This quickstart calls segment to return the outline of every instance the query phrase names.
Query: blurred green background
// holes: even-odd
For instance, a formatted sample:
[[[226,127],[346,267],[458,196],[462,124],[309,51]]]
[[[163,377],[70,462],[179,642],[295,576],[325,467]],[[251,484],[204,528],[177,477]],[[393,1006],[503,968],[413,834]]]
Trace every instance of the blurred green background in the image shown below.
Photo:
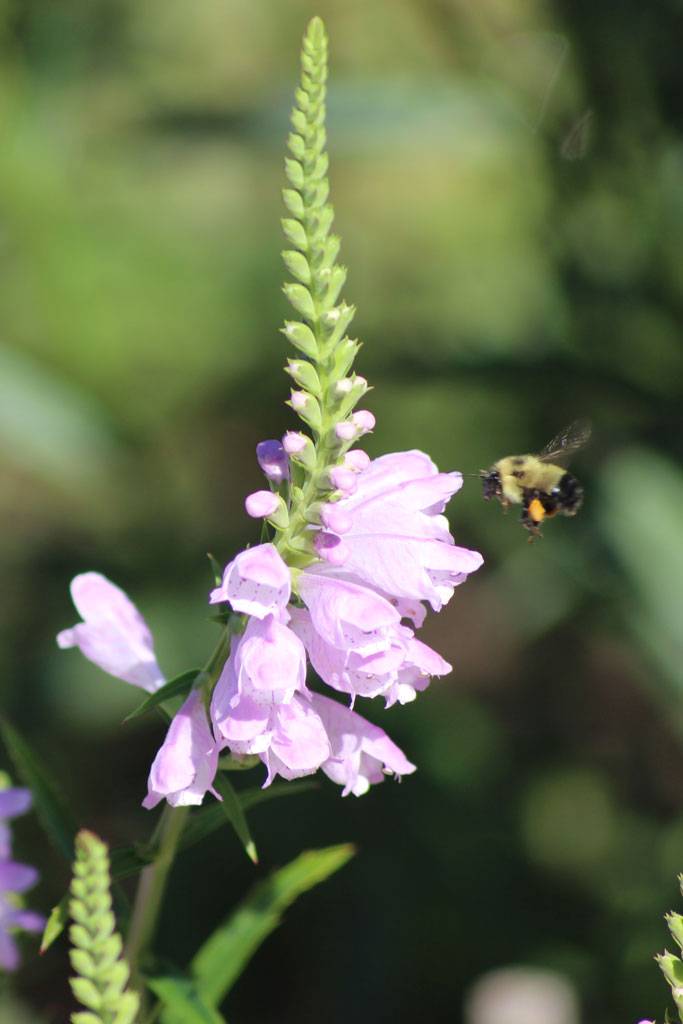
[[[474,473],[506,454],[538,449],[572,418],[590,416],[595,438],[573,467],[587,490],[578,518],[551,522],[536,545],[469,480],[448,510],[457,542],[483,551],[486,563],[422,633],[455,667],[408,708],[360,710],[383,725],[420,768],[414,777],[343,802],[334,786],[266,805],[251,816],[262,865],[254,870],[228,829],[181,857],[163,930],[162,951],[182,964],[254,880],[307,847],[353,839],[360,855],[325,887],[302,899],[257,956],[224,1007],[231,1024],[460,1021],[466,988],[489,968],[517,963],[558,968],[578,987],[585,1024],[614,1024],[662,1015],[666,991],[652,957],[669,938],[661,914],[680,905],[675,875],[683,869],[682,437],[683,155],[681,132],[680,0],[590,4],[583,0],[373,0],[363,3],[244,0],[49,0],[2,0],[0,79],[0,650],[3,704],[69,794],[78,817],[114,845],[147,835],[157,817],[138,807],[163,727],[152,716],[120,726],[139,695],[54,643],[54,634],[76,621],[67,586],[75,573],[98,568],[126,589],[149,620],[167,676],[204,661],[216,638],[207,614],[208,550],[223,563],[257,535],[243,508],[243,496],[262,485],[253,448],[295,424],[287,407],[280,233],[282,164],[301,36],[312,14],[323,16],[330,36],[329,134],[332,196],[362,351],[356,368],[375,386],[367,404],[378,417],[370,454],[419,446],[443,469]],[[64,947],[36,961],[34,943],[17,983],[27,1021],[61,1024],[72,1008]],[[64,893],[68,875],[33,820],[17,823],[18,854],[40,866],[44,878],[29,902],[45,910]]]

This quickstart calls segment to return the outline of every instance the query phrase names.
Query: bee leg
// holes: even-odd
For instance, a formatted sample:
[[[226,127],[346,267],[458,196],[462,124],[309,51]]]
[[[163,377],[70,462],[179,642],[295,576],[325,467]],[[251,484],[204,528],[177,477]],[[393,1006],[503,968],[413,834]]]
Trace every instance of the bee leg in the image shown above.
[[[542,538],[542,534],[538,526],[539,521],[535,519],[528,507],[525,506],[520,517],[520,522],[529,533],[529,543],[533,543],[536,537]]]

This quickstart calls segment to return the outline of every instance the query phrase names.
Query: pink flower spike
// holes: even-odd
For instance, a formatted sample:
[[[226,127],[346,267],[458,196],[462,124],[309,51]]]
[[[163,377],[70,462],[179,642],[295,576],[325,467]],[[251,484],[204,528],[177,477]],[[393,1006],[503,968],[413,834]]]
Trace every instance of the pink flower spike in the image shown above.
[[[266,477],[279,485],[289,478],[289,462],[281,442],[277,440],[266,440],[258,444],[256,450],[258,462]]]
[[[358,797],[367,792],[371,784],[381,782],[387,773],[396,775],[399,780],[402,775],[413,773],[417,769],[380,728],[371,724],[354,712],[333,700],[317,694],[311,694],[311,703],[324,725],[332,748],[332,757],[321,765],[322,769],[334,782],[343,785],[342,797],[352,793]]]
[[[215,741],[208,721],[202,695],[199,690],[193,690],[170,724],[166,737],[151,767],[148,784],[148,795],[143,802],[145,809],[151,809],[165,798],[171,806],[197,805],[202,803],[205,793],[210,789],[216,773],[218,758],[218,746]]]
[[[166,681],[156,661],[151,633],[143,618],[124,592],[99,573],[89,572],[74,577],[71,586],[71,593],[75,606],[84,621],[58,634],[57,643],[62,648],[79,647],[84,656],[112,675],[152,693],[164,685]]]
[[[314,537],[314,544],[316,552],[320,558],[334,566],[342,566],[348,558],[350,553],[347,545],[335,534],[322,531],[317,531]]]
[[[254,518],[266,518],[273,515],[279,507],[281,500],[278,495],[270,491],[260,490],[247,496],[245,500],[245,507],[248,514]]]
[[[301,432],[290,431],[284,435],[282,444],[284,451],[288,454],[299,454],[306,448],[309,438]]]
[[[286,608],[291,592],[291,575],[288,567],[272,544],[263,544],[244,550],[225,567],[222,584],[211,592],[209,600],[211,604],[229,601],[235,612],[248,614],[260,619],[271,613],[278,614]]]

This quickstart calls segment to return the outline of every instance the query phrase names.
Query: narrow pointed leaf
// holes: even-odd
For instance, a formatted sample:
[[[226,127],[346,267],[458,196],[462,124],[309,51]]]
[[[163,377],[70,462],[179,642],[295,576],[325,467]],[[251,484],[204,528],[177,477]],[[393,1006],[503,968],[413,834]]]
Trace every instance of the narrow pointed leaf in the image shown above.
[[[65,895],[52,910],[49,916],[41,939],[40,952],[44,953],[61,934],[68,922],[68,911],[70,896],[68,891]]]
[[[124,724],[140,716],[153,708],[174,697],[185,696],[190,692],[194,681],[201,670],[197,669],[191,669],[179,675],[149,696],[132,712],[123,720]]]
[[[45,830],[67,862],[71,864],[73,857],[73,840],[79,827],[64,799],[51,780],[47,772],[26,742],[4,716],[0,716],[0,733],[17,773],[25,785],[32,791],[35,808]]]
[[[258,862],[256,847],[250,833],[248,824],[237,793],[225,774],[218,773],[215,779],[213,785],[222,798],[221,806],[243,845],[247,854],[254,863]]]
[[[340,868],[352,857],[355,851],[351,844],[343,844],[323,849],[305,852],[265,881],[257,885],[226,921],[202,946],[192,961],[191,969],[199,990],[207,1003],[214,1006],[220,1003],[241,973],[255,951],[278,925],[283,913],[301,894],[323,881]]]
[[[146,984],[163,1005],[164,1009],[162,1016],[162,1021],[173,1020],[181,1021],[185,1024],[226,1024],[225,1020],[221,1014],[202,997],[194,983],[189,979],[169,977],[146,978]]]
[[[224,807],[218,802],[204,805],[188,822],[185,828],[179,846],[183,848],[195,844],[226,824],[226,815]],[[311,781],[291,781],[272,785],[265,790],[258,788],[252,788],[239,792],[238,798],[243,811],[262,802],[281,797],[295,796],[299,793],[319,788],[319,784]]]

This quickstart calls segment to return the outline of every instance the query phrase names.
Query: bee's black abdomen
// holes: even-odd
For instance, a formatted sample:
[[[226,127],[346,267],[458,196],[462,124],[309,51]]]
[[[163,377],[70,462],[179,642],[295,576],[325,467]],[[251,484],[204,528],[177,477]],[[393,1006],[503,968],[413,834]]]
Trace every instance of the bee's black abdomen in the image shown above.
[[[567,515],[573,515],[581,506],[583,499],[583,488],[577,479],[569,473],[565,473],[554,490],[557,500],[556,508],[561,513]]]

